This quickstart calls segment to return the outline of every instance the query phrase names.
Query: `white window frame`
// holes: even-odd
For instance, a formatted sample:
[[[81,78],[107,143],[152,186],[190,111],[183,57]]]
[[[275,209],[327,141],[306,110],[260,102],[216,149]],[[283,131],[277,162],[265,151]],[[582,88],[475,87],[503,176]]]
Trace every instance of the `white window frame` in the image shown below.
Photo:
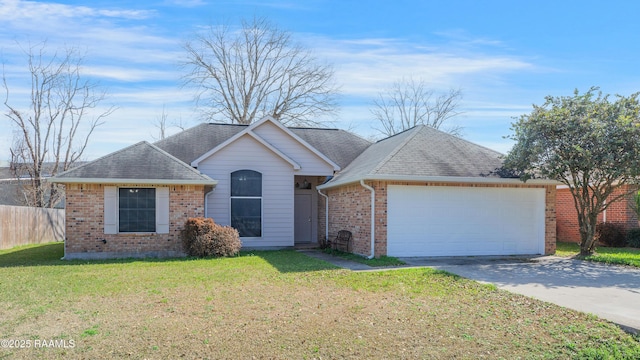
[[[232,203],[233,199],[260,199],[260,236],[242,237],[240,238],[247,239],[259,239],[263,237],[264,231],[264,208],[263,210],[264,204],[263,196],[235,196],[231,195],[232,193],[233,182],[232,179],[233,174],[239,171],[250,171],[261,174],[261,180],[260,184],[261,190],[261,194],[263,194],[264,174],[260,171],[249,169],[237,169],[239,170],[232,171],[229,175],[229,224],[232,224],[233,219],[232,208]]]

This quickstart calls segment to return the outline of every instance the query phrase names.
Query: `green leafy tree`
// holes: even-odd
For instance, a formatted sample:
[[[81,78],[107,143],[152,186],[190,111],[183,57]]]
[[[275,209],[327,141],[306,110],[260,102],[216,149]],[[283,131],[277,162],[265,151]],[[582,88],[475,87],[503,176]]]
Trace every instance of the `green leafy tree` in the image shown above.
[[[517,142],[505,159],[501,173],[517,174],[523,181],[534,178],[546,178],[556,180],[568,186],[571,192],[578,215],[578,221],[581,240],[581,256],[593,254],[596,240],[594,236],[598,215],[612,203],[626,196],[626,193],[612,195],[617,188],[626,184],[636,184],[640,178],[640,106],[637,92],[628,97],[617,95],[613,101],[608,94],[604,96],[596,87],[582,94],[575,90],[573,96],[557,97],[548,96],[542,106],[534,106],[532,113],[520,116],[512,126],[513,134],[509,137]]]

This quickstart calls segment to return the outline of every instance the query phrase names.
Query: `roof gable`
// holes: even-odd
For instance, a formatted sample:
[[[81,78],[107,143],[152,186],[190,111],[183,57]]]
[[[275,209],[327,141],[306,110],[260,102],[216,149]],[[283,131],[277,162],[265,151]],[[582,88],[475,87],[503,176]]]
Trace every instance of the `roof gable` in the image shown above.
[[[206,152],[191,162],[192,166],[197,167],[199,163],[236,141],[243,136],[249,136],[263,145],[275,154],[291,164],[294,169],[298,170],[302,168],[294,159],[279,148],[278,144],[273,144],[278,139],[271,139],[271,142],[266,139],[265,134],[261,134],[263,128],[270,126],[274,126],[287,137],[294,140],[297,143],[306,151],[310,152],[333,168],[334,171],[340,170],[340,166],[283,125],[279,122],[270,117],[265,117],[259,121],[248,126],[210,150]]]
[[[235,135],[249,127],[248,125],[205,123],[190,128],[159,141],[154,144],[184,162],[189,164],[207,152],[215,148]],[[293,127],[287,129],[343,169],[373,143],[344,130],[321,128],[297,128]]]
[[[49,181],[60,183],[137,183],[148,182],[156,184],[162,183],[169,184],[194,184],[215,185],[216,181],[201,173],[178,159],[146,141],[143,141],[125,148],[57,175]]]

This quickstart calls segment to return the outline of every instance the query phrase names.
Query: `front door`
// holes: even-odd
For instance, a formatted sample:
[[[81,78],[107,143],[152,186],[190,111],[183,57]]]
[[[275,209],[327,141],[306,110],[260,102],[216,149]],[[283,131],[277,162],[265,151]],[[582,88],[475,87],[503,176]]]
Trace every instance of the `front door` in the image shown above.
[[[295,194],[294,209],[294,229],[295,243],[308,243],[312,241],[312,194]]]

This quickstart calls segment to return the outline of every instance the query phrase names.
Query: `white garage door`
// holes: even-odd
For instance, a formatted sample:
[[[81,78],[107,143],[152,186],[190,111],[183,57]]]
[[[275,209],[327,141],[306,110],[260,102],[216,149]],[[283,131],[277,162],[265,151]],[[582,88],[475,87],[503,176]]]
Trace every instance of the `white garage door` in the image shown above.
[[[388,229],[387,255],[392,256],[455,256],[490,255],[544,254],[545,193],[544,189],[459,187],[437,186],[392,186],[388,188]]]

